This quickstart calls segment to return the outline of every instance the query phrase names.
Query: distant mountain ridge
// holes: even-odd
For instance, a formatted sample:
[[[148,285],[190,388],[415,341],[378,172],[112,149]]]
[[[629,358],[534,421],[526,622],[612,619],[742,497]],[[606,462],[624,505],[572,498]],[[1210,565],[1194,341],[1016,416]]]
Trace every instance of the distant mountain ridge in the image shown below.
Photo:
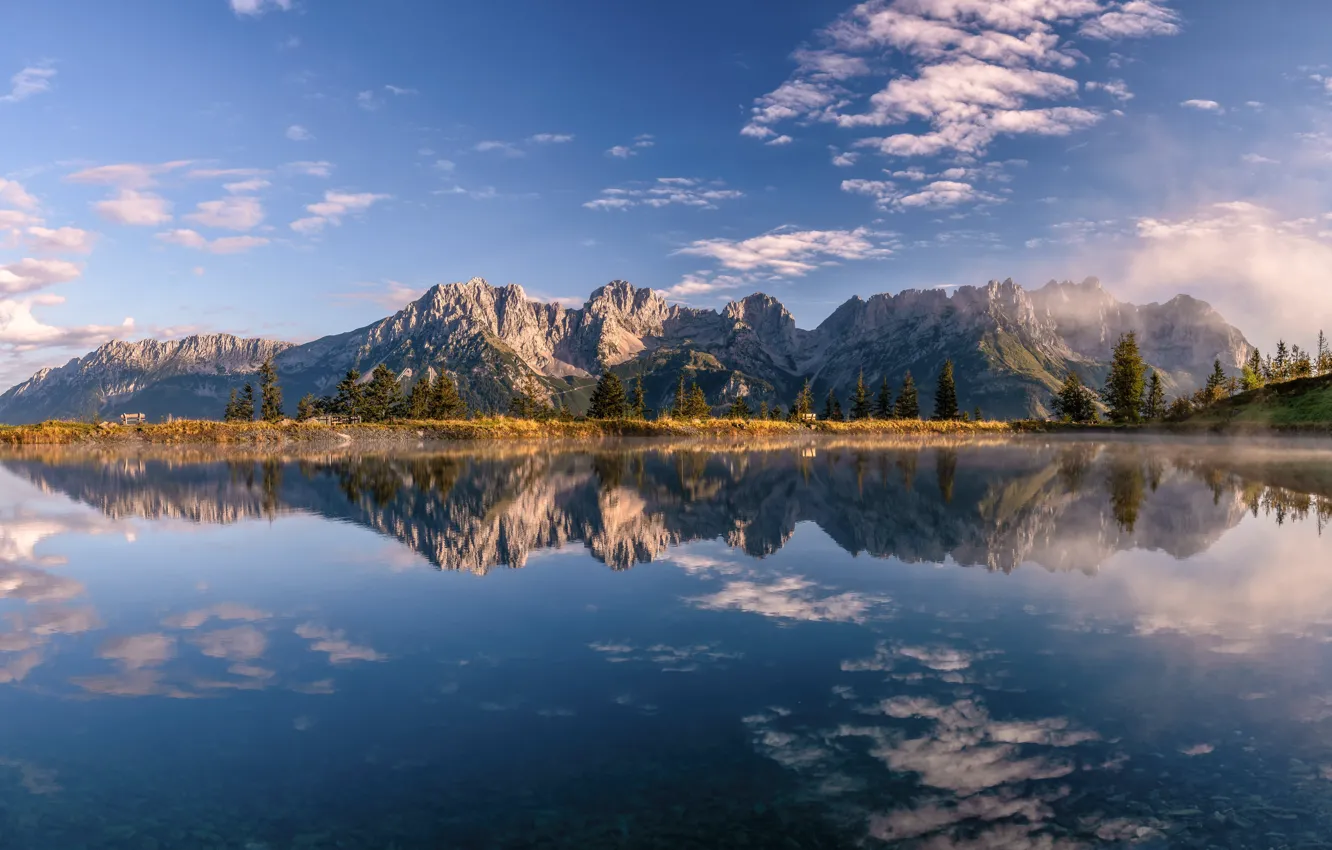
[[[851,298],[811,331],[797,328],[789,311],[774,297],[758,292],[714,310],[669,304],[660,293],[617,280],[595,290],[581,309],[531,300],[519,285],[495,287],[478,277],[465,282],[437,285],[393,315],[356,330],[300,344],[213,334],[166,342],[111,343],[55,369],[45,369],[0,396],[0,421],[21,422],[133,412],[217,418],[228,391],[250,379],[264,358],[274,356],[289,410],[307,392],[325,396],[352,367],[366,374],[382,362],[401,375],[405,386],[442,368],[455,377],[471,406],[500,411],[523,385],[582,410],[593,381],[606,369],[643,378],[650,407],[665,407],[681,374],[701,387],[717,408],[744,394],[755,408],[761,402],[786,407],[807,377],[820,403],[830,387],[845,401],[861,371],[876,390],[882,376],[896,389],[907,370],[913,371],[927,411],[935,378],[945,359],[954,360],[962,405],[996,417],[1044,416],[1050,395],[1071,368],[1096,385],[1107,371],[1110,349],[1123,331],[1136,330],[1145,357],[1174,390],[1189,391],[1201,385],[1216,358],[1235,371],[1252,350],[1242,334],[1205,303],[1182,295],[1163,304],[1135,305],[1113,299],[1097,281],[1051,283],[1031,293],[1010,280],[957,288],[951,295],[939,288]]]

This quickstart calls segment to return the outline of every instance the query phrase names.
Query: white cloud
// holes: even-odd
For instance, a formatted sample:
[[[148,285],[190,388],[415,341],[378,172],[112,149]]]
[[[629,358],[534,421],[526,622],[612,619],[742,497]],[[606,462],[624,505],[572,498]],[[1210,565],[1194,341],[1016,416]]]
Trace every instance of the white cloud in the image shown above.
[[[886,597],[854,592],[835,594],[821,594],[817,585],[799,576],[788,576],[765,583],[746,581],[730,581],[717,593],[688,600],[698,607],[710,610],[737,610],[778,619],[817,622],[863,622],[876,610],[890,602]]]
[[[707,181],[691,178],[658,178],[653,184],[638,183],[604,189],[601,197],[582,204],[585,208],[597,210],[625,209],[640,206],[657,208],[676,205],[687,206],[703,209],[716,209],[719,202],[745,197],[742,191],[724,188],[722,181]]]
[[[348,193],[326,190],[323,201],[307,205],[306,209],[312,215],[292,222],[290,226],[292,230],[307,235],[321,231],[326,224],[339,225],[343,216],[364,211],[378,201],[388,199],[390,195],[369,193]]]
[[[359,107],[368,111],[373,111],[378,109],[383,104],[376,96],[375,91],[367,90],[358,93],[356,97],[356,102]]]
[[[253,248],[269,244],[269,239],[263,237],[247,236],[226,237],[210,240],[192,229],[176,229],[156,234],[156,238],[163,242],[197,250],[207,251],[216,254],[229,254],[242,253]]]
[[[627,146],[619,145],[611,148],[606,151],[607,156],[624,159],[637,154],[632,148]]]
[[[293,141],[306,141],[314,138],[308,129],[299,124],[289,125],[285,132],[286,138]]]
[[[37,226],[27,228],[27,240],[29,245],[38,251],[49,253],[62,253],[66,252],[87,254],[91,251],[97,235],[75,227],[62,227],[53,229]]]
[[[535,144],[556,144],[567,143],[573,141],[575,136],[571,134],[538,133],[528,138],[529,142]]]
[[[35,210],[38,205],[37,199],[26,191],[20,183],[0,177],[0,203],[8,204],[23,210]]]
[[[84,184],[113,186],[124,189],[142,189],[156,186],[158,176],[174,171],[192,164],[191,160],[179,160],[156,164],[134,163],[122,163],[93,167],[70,174],[65,179],[69,182]]]
[[[1248,153],[1241,157],[1242,161],[1248,164],[1258,165],[1261,164],[1279,164],[1279,160],[1274,159],[1255,153]]]
[[[7,102],[19,102],[37,94],[49,91],[52,87],[52,80],[56,75],[56,70],[47,66],[30,66],[24,68],[11,77],[11,86],[8,94],[0,95],[0,103]]]
[[[1121,102],[1126,102],[1134,98],[1134,94],[1129,90],[1126,83],[1122,80],[1111,80],[1106,82],[1090,81],[1085,84],[1085,88],[1090,91],[1102,91]]]
[[[767,271],[780,276],[802,276],[828,261],[877,259],[891,255],[891,249],[875,241],[878,235],[862,227],[855,230],[802,231],[786,226],[746,240],[710,239],[696,241],[675,253],[714,259],[725,268],[738,271]]]
[[[899,191],[891,181],[855,179],[842,181],[841,187],[844,192],[867,195],[874,198],[878,206],[887,209],[903,209],[914,208],[933,209],[951,207],[966,203],[1001,203],[1003,199],[995,195],[979,190],[972,185],[954,180],[938,180],[909,192]]]
[[[385,84],[384,89],[397,96],[415,95],[419,93],[417,89],[413,88],[400,87],[389,84]]]
[[[270,174],[269,170],[257,168],[203,168],[190,170],[185,176],[194,179],[243,178],[261,177]]]
[[[850,167],[855,165],[860,158],[860,154],[855,152],[842,152],[835,146],[828,146],[832,156],[831,162],[834,166],[841,167]]]
[[[72,281],[81,276],[82,270],[79,265],[65,260],[24,258],[15,262],[0,266],[0,292],[7,294],[15,294],[28,292],[56,284]]]
[[[779,135],[765,142],[766,145],[771,146],[782,146],[787,145],[793,142],[793,137],[786,135]]]
[[[120,224],[142,226],[155,226],[170,221],[172,217],[170,213],[171,204],[163,198],[153,193],[141,192],[131,189],[123,189],[113,198],[93,203],[92,207],[100,216],[109,221]]]
[[[331,177],[331,172],[334,166],[330,161],[297,161],[286,164],[285,168],[290,171],[299,175],[323,178]]]
[[[625,159],[638,154],[639,150],[655,146],[655,137],[651,134],[641,134],[633,138],[632,144],[624,145],[617,145],[607,150],[606,155],[617,158]]]
[[[929,156],[949,152],[978,157],[998,135],[1064,135],[1093,125],[1102,118],[1098,111],[1069,105],[1032,108],[1031,101],[1071,100],[1080,92],[1078,82],[1060,71],[1075,68],[1086,57],[1054,28],[1081,25],[1081,33],[1092,38],[1122,38],[1172,34],[1178,30],[1174,13],[1149,0],[1109,3],[1089,0],[865,0],[814,35],[818,47],[795,51],[796,72],[776,89],[756,99],[741,135],[771,142],[782,137],[775,127],[788,122],[824,122],[847,128],[888,126],[922,122],[930,126],[925,133],[904,133],[860,143],[892,156]],[[915,63],[914,71],[880,62],[890,52]],[[1130,96],[1121,83],[1091,85],[1123,100]],[[862,81],[884,81],[881,89],[866,99]]]
[[[407,304],[420,298],[426,292],[422,288],[410,286],[395,280],[387,280],[380,284],[363,284],[355,291],[335,294],[333,298],[343,301],[361,301],[373,303],[383,309],[396,311],[402,309]]]
[[[57,327],[45,324],[32,314],[32,307],[63,304],[63,298],[51,295],[42,295],[20,300],[0,300],[0,346],[11,351],[28,351],[41,348],[91,348],[110,339],[120,338],[134,331],[133,320],[127,318],[121,326],[99,326]]]
[[[478,143],[474,146],[474,150],[478,152],[493,152],[500,153],[503,157],[515,158],[524,156],[526,154],[520,148],[508,142],[493,140],[487,140]]]
[[[1218,112],[1222,112],[1224,108],[1217,102],[1212,100],[1198,99],[1190,99],[1179,103],[1183,107],[1201,111]]]
[[[259,178],[252,178],[246,180],[224,184],[224,189],[230,193],[237,194],[256,192],[268,187],[272,184],[267,180]]]
[[[275,10],[288,11],[292,8],[292,0],[230,0],[231,9],[238,16],[259,16],[269,11]]]
[[[446,173],[450,173],[455,170],[456,164],[452,161],[443,159],[439,159],[434,162],[432,166],[435,170]]]
[[[246,195],[235,195],[217,200],[202,202],[197,205],[197,212],[186,215],[185,219],[206,227],[245,231],[250,230],[262,223],[264,216],[263,208],[259,199]]]

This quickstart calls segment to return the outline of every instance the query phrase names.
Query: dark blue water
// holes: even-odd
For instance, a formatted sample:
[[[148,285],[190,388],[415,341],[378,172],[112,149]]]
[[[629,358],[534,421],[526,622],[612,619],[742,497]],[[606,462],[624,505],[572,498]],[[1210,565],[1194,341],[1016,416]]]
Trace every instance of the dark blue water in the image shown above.
[[[389,454],[9,453],[0,469],[0,848],[742,848],[904,847],[1045,850],[1102,846],[1332,848],[1332,542],[1320,532],[1332,515],[1332,456],[1298,444],[1257,450],[1193,444],[1028,443],[929,447],[824,442],[747,449],[648,443],[575,451],[489,447]]]

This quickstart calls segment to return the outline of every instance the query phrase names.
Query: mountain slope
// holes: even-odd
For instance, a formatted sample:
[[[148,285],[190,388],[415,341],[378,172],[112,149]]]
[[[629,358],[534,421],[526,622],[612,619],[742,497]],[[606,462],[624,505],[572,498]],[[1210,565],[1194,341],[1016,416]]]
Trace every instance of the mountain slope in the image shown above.
[[[493,287],[480,278],[435,287],[393,315],[356,330],[299,345],[212,335],[171,342],[111,343],[58,369],[45,370],[0,396],[0,421],[17,422],[142,410],[154,418],[166,414],[217,418],[228,390],[244,383],[266,356],[274,355],[289,411],[303,394],[329,395],[348,369],[368,373],[382,362],[401,376],[405,386],[440,369],[448,370],[473,408],[502,411],[516,390],[525,387],[583,410],[592,384],[605,369],[643,379],[650,408],[666,408],[681,377],[698,383],[718,409],[743,394],[755,409],[760,402],[786,407],[807,378],[811,380],[818,405],[831,387],[849,409],[849,396],[861,371],[874,392],[885,376],[895,392],[909,369],[920,387],[922,410],[929,413],[937,374],[946,359],[955,363],[961,405],[993,417],[1039,416],[1067,371],[1075,368],[1093,385],[1104,378],[1112,345],[1124,330],[1137,331],[1147,360],[1182,392],[1200,385],[1216,357],[1227,365],[1241,364],[1251,350],[1241,334],[1204,303],[1187,297],[1141,307],[1114,300],[1096,281],[1053,283],[1031,293],[1009,280],[954,290],[911,290],[848,300],[813,330],[802,330],[777,299],[757,292],[715,311],[669,304],[659,293],[618,280],[598,288],[578,310],[530,300],[520,286]]]

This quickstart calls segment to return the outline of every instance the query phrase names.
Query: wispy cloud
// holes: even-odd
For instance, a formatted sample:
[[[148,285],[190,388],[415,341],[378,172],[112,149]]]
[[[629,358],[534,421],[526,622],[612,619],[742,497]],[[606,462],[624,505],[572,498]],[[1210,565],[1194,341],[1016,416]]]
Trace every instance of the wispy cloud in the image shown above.
[[[543,133],[538,133],[528,138],[528,143],[540,145],[569,143],[573,141],[575,136],[571,134]]]
[[[419,93],[417,89],[413,88],[401,87],[389,84],[384,85],[385,90],[396,96],[400,96],[415,95]]]
[[[1224,111],[1220,103],[1214,100],[1198,99],[1190,99],[1181,102],[1180,105],[1186,108],[1202,111],[1219,113]]]
[[[630,144],[613,146],[606,151],[606,155],[616,158],[625,159],[637,155],[640,150],[653,147],[655,143],[654,135],[649,134],[639,134]]]
[[[14,262],[0,266],[0,292],[11,295],[35,291],[49,286],[74,280],[81,276],[83,270],[78,264],[64,260],[25,258]]]
[[[47,92],[53,87],[53,80],[57,73],[55,69],[47,65],[27,66],[12,76],[10,80],[10,91],[4,95],[0,95],[0,103],[10,103],[19,102],[35,95]]]
[[[307,205],[306,210],[312,215],[292,222],[290,226],[292,230],[305,235],[320,232],[327,224],[340,225],[344,216],[364,211],[377,202],[390,198],[388,194],[364,193],[349,193],[326,190],[323,201]]]
[[[263,237],[247,236],[226,237],[210,240],[192,229],[177,229],[156,234],[156,238],[165,243],[216,254],[231,254],[242,253],[254,248],[269,244],[269,239]]]
[[[726,269],[745,272],[766,271],[780,276],[793,277],[802,276],[829,262],[875,259],[889,256],[892,252],[878,233],[862,228],[851,230],[799,230],[791,226],[785,226],[745,240],[733,240],[721,238],[698,240],[678,250],[677,254],[713,259]]]
[[[473,149],[477,152],[487,153],[488,152],[498,153],[506,157],[515,158],[525,156],[525,152],[520,148],[508,142],[496,140],[485,140],[476,144]]]
[[[410,286],[395,280],[387,280],[380,283],[372,283],[358,284],[355,290],[332,295],[335,300],[353,302],[369,302],[383,309],[397,311],[407,304],[420,298],[425,293],[424,289]]]
[[[257,198],[246,195],[235,195],[221,199],[202,202],[197,205],[197,211],[184,216],[185,219],[206,227],[245,231],[251,230],[263,222],[264,212],[261,202]]]
[[[93,203],[92,207],[97,214],[107,221],[119,224],[135,226],[158,226],[171,220],[171,203],[160,196],[149,192],[142,192],[131,189],[122,189],[114,197]]]
[[[871,196],[880,208],[900,211],[914,208],[934,209],[958,206],[964,204],[1001,203],[1003,199],[996,195],[979,190],[973,184],[951,180],[941,180],[907,190],[901,190],[892,181],[860,179],[842,181],[841,187],[844,192]]]
[[[323,178],[329,178],[334,167],[333,163],[326,161],[295,161],[287,164],[284,168],[288,171],[299,175]]]
[[[285,134],[286,138],[293,141],[306,141],[311,140],[315,137],[308,129],[298,124],[294,124],[287,127]]]
[[[596,210],[624,210],[641,206],[657,208],[677,205],[716,210],[718,203],[745,197],[742,191],[726,188],[720,180],[706,181],[693,178],[659,178],[653,183],[648,184],[636,183],[602,190],[601,197],[582,204],[586,208]]]
[[[39,226],[27,227],[26,241],[34,250],[45,253],[75,253],[86,254],[91,252],[97,235],[82,229],[68,226],[53,229]]]
[[[157,185],[159,176],[193,164],[191,160],[176,160],[157,164],[145,163],[119,163],[92,167],[69,174],[65,179],[69,182],[83,184],[113,186],[126,189],[142,189]]]
[[[247,16],[254,17],[262,15],[270,11],[290,11],[293,5],[292,0],[229,0],[231,8],[237,16]]]

